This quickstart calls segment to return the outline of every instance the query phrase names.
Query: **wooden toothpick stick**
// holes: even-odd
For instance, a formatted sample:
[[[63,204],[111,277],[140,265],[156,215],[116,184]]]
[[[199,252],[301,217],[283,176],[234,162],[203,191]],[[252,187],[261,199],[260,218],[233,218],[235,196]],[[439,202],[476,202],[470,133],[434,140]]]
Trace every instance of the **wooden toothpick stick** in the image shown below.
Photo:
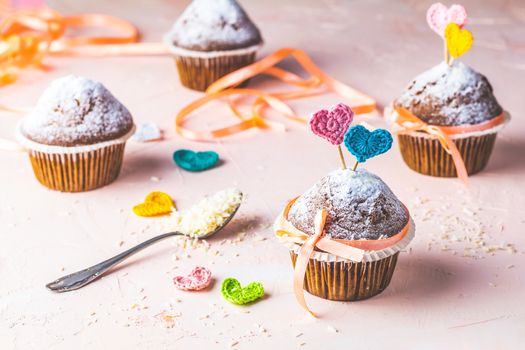
[[[342,165],[342,169],[345,170],[347,169],[346,163],[344,157],[342,150],[341,145],[338,145],[338,150],[340,158]]]
[[[444,44],[444,59],[446,64],[450,65],[449,62],[449,57],[447,45],[446,39],[443,40]]]
[[[356,171],[356,169],[359,163],[357,160],[356,163],[354,165],[352,170],[355,171]]]

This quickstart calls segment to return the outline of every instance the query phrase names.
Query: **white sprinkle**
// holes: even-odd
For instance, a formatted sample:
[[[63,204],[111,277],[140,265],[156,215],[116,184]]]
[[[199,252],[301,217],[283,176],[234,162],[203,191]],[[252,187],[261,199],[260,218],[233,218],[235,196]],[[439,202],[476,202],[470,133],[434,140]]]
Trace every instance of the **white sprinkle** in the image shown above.
[[[339,332],[338,329],[337,329],[334,327],[329,325],[328,327],[327,325],[327,330],[330,332],[334,333],[338,333]]]

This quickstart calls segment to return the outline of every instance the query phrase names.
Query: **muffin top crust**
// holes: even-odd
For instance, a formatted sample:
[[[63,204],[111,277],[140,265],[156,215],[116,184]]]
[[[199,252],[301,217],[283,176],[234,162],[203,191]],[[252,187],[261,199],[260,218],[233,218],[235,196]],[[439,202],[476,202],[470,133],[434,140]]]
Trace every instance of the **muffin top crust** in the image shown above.
[[[240,5],[234,0],[193,0],[177,20],[168,34],[169,40],[177,47],[190,50],[210,52],[211,51],[221,51],[245,48],[262,43],[262,38],[258,28],[254,24]]]
[[[22,123],[21,128],[22,134],[29,139],[41,144],[68,147],[94,144],[115,139],[127,134],[133,128],[133,121],[130,113],[101,83],[78,76],[70,75],[54,80],[41,96],[35,108]]]
[[[325,227],[325,235],[334,239],[357,240],[363,239],[368,240],[375,240],[390,237],[400,232],[408,222],[409,218],[407,211],[390,189],[379,177],[363,169],[355,171],[338,169],[325,176],[296,200],[289,210],[288,219],[295,227],[310,235],[314,234],[314,221],[316,213],[323,208],[327,211],[327,221]]]
[[[454,61],[451,67],[444,62],[419,75],[413,80],[405,91],[394,103],[394,107],[403,107],[425,122],[433,125],[450,126],[472,124],[479,124],[500,115],[503,111],[493,94],[493,89],[486,77],[459,61]]]

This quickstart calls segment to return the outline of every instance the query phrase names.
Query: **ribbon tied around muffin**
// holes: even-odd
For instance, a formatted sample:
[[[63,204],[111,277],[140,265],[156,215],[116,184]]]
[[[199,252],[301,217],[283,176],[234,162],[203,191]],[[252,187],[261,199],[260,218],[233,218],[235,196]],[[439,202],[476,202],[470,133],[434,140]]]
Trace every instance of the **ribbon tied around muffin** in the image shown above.
[[[461,134],[473,132],[479,132],[487,130],[506,122],[506,115],[503,113],[485,122],[473,125],[441,126],[427,124],[405,108],[394,108],[394,123],[402,129],[395,132],[398,134],[403,134],[415,131],[423,132],[436,137],[440,144],[447,153],[451,155],[455,166],[458,178],[466,184],[468,184],[468,173],[464,162],[460,152],[451,136]]]
[[[324,235],[324,229],[327,218],[327,213],[325,209],[319,210],[316,214],[314,222],[315,233],[311,236],[295,227],[288,219],[288,214],[291,207],[298,198],[294,198],[286,206],[283,211],[274,224],[274,230],[277,237],[286,242],[301,245],[297,255],[294,270],[294,293],[299,304],[314,317],[317,317],[309,308],[305,301],[303,287],[308,263],[316,248],[320,250],[357,263],[363,261],[366,251],[376,251],[385,249],[394,245],[399,242],[407,235],[410,225],[410,219],[400,232],[388,238],[375,240],[346,240],[329,238]]]

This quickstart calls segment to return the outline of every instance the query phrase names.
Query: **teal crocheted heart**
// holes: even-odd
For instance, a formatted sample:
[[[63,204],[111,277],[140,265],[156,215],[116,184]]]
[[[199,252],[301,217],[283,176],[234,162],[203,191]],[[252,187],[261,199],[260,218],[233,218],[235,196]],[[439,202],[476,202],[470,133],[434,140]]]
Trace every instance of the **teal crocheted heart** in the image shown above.
[[[241,305],[249,303],[258,299],[264,296],[264,288],[260,282],[252,282],[245,286],[246,287],[241,287],[240,283],[237,279],[233,278],[227,278],[222,282],[221,289],[221,293],[225,299],[229,301],[234,304]]]
[[[368,159],[386,152],[391,148],[393,140],[390,132],[384,129],[377,129],[371,132],[368,129],[361,125],[356,125],[349,129],[344,138],[344,143],[346,147],[357,159],[358,163],[363,163]]]
[[[173,157],[174,162],[180,167],[188,171],[197,172],[206,170],[211,168],[215,166],[219,160],[219,156],[216,152],[212,151],[200,152],[195,152],[191,150],[181,149],[174,152]]]

